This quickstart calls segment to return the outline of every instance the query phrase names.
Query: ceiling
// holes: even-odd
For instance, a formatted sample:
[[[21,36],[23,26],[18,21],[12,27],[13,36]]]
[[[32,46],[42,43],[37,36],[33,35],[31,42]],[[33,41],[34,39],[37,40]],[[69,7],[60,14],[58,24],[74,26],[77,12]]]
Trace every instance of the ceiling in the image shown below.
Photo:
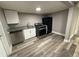
[[[59,1],[0,1],[0,7],[5,8],[3,9],[8,9],[15,10],[19,12],[31,13],[44,14],[51,13],[59,11],[66,9],[70,8],[69,7],[66,3]],[[37,7],[41,7],[42,8],[41,12],[36,12],[35,9]]]

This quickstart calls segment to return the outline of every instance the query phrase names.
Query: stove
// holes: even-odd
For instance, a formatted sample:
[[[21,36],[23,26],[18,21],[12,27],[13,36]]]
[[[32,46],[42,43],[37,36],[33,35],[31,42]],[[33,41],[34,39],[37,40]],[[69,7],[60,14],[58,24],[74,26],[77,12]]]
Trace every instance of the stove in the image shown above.
[[[41,36],[47,34],[47,25],[40,24],[36,24],[35,26],[36,30],[36,36]]]

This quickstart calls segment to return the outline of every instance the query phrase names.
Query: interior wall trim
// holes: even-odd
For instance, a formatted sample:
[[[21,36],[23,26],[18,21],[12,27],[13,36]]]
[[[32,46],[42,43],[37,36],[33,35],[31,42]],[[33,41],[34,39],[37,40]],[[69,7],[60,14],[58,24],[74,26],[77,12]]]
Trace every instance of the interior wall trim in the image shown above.
[[[68,39],[64,39],[64,42],[69,43],[71,41]]]
[[[51,32],[59,35],[65,36],[66,35],[61,33],[54,31]]]

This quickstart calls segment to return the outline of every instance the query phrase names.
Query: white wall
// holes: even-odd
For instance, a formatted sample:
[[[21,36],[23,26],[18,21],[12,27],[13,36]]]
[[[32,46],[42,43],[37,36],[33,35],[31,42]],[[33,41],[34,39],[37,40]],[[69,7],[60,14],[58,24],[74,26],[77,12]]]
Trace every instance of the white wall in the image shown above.
[[[75,5],[73,12],[72,22],[70,30],[70,36],[72,36],[76,34],[77,34],[79,22],[78,16],[79,12],[79,10]]]
[[[68,16],[67,21],[68,19],[67,24],[65,33],[65,37],[64,41],[66,42],[70,42],[70,40],[69,39],[71,30],[69,29],[71,29],[71,25],[73,20],[74,8],[75,7],[71,7],[70,9],[69,7]]]
[[[71,40],[74,36],[75,35],[79,34],[77,33],[79,25],[79,19],[78,18],[79,10],[76,6],[76,5],[73,7],[69,8],[68,17],[67,25],[66,30],[65,41],[66,41],[70,42]]]
[[[3,41],[5,48],[6,51],[8,55],[10,54],[12,50],[12,46],[10,36],[8,30],[9,28],[6,21],[3,13],[3,9],[0,8],[0,20],[2,24],[4,33],[3,37],[4,39],[3,40],[5,41]]]
[[[27,24],[32,25],[34,25],[36,23],[41,23],[42,21],[42,16],[33,14],[29,14],[23,13],[19,13],[19,18],[20,22],[17,26],[16,24],[17,28],[19,26],[26,26]]]
[[[77,19],[76,28],[75,32],[77,33],[75,34],[79,36],[79,4],[78,2],[76,9],[77,8],[76,14],[78,14],[75,16],[78,16]]]
[[[62,34],[65,34],[65,32],[67,21],[68,14],[68,10],[64,10],[66,11],[57,12],[51,15],[49,15],[53,17],[53,23],[52,26],[53,24],[52,31]]]

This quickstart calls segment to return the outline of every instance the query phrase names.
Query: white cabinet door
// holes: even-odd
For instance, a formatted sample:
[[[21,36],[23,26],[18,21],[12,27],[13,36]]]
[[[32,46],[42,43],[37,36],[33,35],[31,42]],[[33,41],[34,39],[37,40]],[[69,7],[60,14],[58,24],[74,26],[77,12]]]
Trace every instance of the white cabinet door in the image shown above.
[[[36,29],[34,28],[31,29],[31,35],[30,33],[31,37],[32,37],[36,36]]]
[[[36,36],[36,32],[35,28],[30,28],[32,29],[27,29],[23,30],[24,35],[25,39],[28,39],[33,37]]]
[[[7,56],[3,45],[0,37],[0,57],[6,57]]]
[[[5,16],[8,24],[15,24],[19,23],[19,19],[18,14],[16,11],[6,10],[4,10]]]
[[[30,37],[30,29],[27,29],[23,30],[23,31],[25,39],[29,39]]]

